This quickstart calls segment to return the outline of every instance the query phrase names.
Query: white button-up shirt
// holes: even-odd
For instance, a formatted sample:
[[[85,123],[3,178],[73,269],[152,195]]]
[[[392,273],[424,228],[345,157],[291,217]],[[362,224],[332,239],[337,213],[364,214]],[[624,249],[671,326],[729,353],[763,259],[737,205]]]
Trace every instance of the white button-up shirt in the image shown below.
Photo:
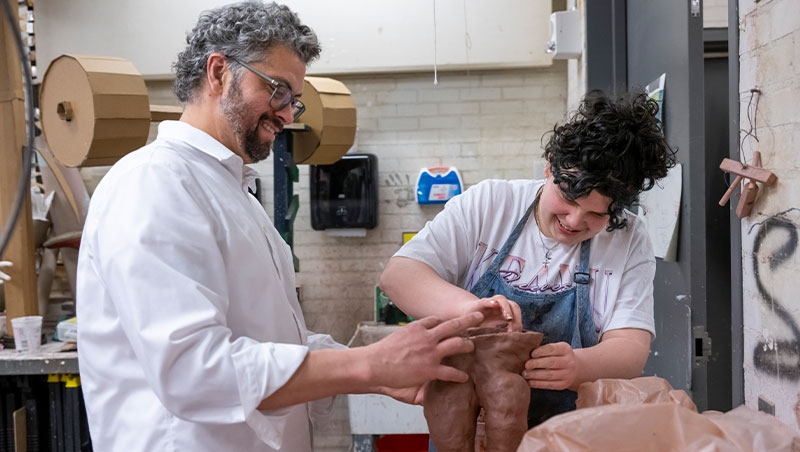
[[[288,381],[310,349],[337,346],[328,336],[308,335],[296,294],[291,252],[256,199],[248,193],[256,172],[243,165],[242,159],[207,134],[183,122],[162,121],[156,141],[122,158],[103,178],[92,197],[82,239],[78,268],[78,338],[80,371],[93,445],[97,451],[311,451],[311,416],[330,407],[330,400],[272,411],[257,411],[258,404]]]

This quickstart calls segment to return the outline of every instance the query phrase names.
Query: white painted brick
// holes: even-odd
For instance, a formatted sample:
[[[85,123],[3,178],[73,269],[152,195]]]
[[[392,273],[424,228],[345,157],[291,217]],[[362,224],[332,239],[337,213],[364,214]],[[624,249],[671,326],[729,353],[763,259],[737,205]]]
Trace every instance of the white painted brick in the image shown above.
[[[438,87],[431,89],[419,89],[418,94],[419,100],[425,102],[457,102],[460,98],[460,93],[458,88],[444,88]]]
[[[788,77],[795,78],[795,66],[800,64],[800,61],[792,61],[792,58],[796,51],[794,39],[792,35],[787,35],[778,39],[763,47],[759,53],[758,62],[759,84],[764,85],[777,81],[784,80]]]
[[[398,133],[397,143],[440,143],[442,130],[414,130],[401,133]]]
[[[759,48],[764,45],[768,44],[772,39],[771,20],[769,12],[771,11],[774,5],[773,3],[768,3],[761,6],[752,16],[748,17],[749,24],[753,27],[756,34],[755,48]]]
[[[543,97],[543,87],[539,85],[530,85],[526,86],[519,86],[504,88],[502,90],[502,95],[504,99],[541,99]]]
[[[360,106],[356,109],[359,120],[363,117],[366,118],[377,118],[397,116],[398,106],[394,104],[386,104],[384,105],[378,105],[369,107],[363,106],[365,107]]]
[[[391,131],[390,132],[384,131],[379,131],[357,130],[356,140],[360,143],[395,143],[397,140],[397,132]]]
[[[466,115],[475,114],[479,113],[480,105],[478,102],[460,102],[456,103],[445,103],[439,104],[439,110],[440,114],[446,115],[455,114]]]
[[[524,85],[524,76],[530,72],[526,70],[508,70],[498,73],[494,73],[486,74],[481,76],[481,86],[488,87],[498,87],[515,86]]]
[[[481,102],[480,107],[481,113],[490,114],[518,114],[523,112],[524,106],[523,101],[507,100],[502,101],[498,100],[494,100],[492,101],[485,101]]]
[[[352,76],[341,76],[336,78],[346,85],[351,90],[352,94],[363,93],[374,96],[376,92],[396,90],[397,86],[396,80],[392,77],[386,78],[375,77],[371,78],[367,81],[354,81],[349,78]]]
[[[479,129],[463,129],[461,130],[443,130],[438,133],[442,141],[454,143],[455,142],[476,142],[481,140],[481,134]]]
[[[436,116],[432,117],[427,117],[423,119],[420,119],[420,129],[455,129],[461,126],[461,118],[457,116]]]
[[[758,58],[752,54],[745,56],[740,57],[740,74],[739,89],[740,93],[746,93],[748,90],[757,86],[758,70]]]
[[[738,8],[740,16],[752,13],[757,5],[756,0],[738,0]]]
[[[773,39],[779,39],[800,29],[800,2],[791,0],[782,0],[775,3],[770,15],[771,23],[770,27]]]
[[[357,130],[374,130],[378,128],[378,118],[361,117],[359,113],[357,120]]]
[[[463,157],[474,157],[478,155],[479,144],[475,143],[465,143],[460,145],[460,150],[459,155]]]
[[[415,103],[417,100],[417,91],[411,89],[407,90],[401,89],[376,93],[376,102],[379,104],[398,103]]]
[[[502,92],[500,88],[465,88],[460,91],[460,96],[461,100],[486,100],[501,99]]]
[[[467,75],[462,72],[447,72],[447,73],[438,73],[438,80],[439,84],[437,86],[444,88],[459,88],[476,87],[480,86],[480,77]]]
[[[800,30],[798,30],[793,33],[793,38],[794,42],[792,46],[795,52],[791,60],[793,64],[794,68],[794,72],[795,76],[800,75]]]
[[[378,120],[379,126],[381,130],[398,131],[413,130],[419,128],[419,121],[417,118],[401,117],[395,118],[379,118]]]
[[[775,92],[765,92],[762,100],[764,103],[764,115],[769,126],[778,126],[792,122],[800,122],[797,106],[800,99],[800,83],[797,83]]]
[[[414,103],[416,104],[398,105],[397,108],[397,116],[403,117],[412,116],[418,117],[419,116],[432,116],[438,114],[438,104],[434,103]]]

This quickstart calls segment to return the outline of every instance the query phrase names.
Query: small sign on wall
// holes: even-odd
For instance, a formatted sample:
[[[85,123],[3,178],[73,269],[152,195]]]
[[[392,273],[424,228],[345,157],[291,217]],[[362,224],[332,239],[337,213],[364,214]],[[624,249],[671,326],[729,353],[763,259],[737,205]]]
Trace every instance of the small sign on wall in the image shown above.
[[[443,204],[456,195],[461,194],[463,184],[458,170],[454,167],[422,168],[417,179],[416,186],[417,202],[420,204]]]

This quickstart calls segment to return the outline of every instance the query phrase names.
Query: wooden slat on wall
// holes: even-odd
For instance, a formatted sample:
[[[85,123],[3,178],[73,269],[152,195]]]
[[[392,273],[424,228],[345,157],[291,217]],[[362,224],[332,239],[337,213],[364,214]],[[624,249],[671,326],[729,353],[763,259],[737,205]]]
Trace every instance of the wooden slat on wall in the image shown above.
[[[22,169],[22,147],[26,142],[23,87],[21,77],[21,68],[12,33],[19,33],[17,29],[9,28],[5,15],[0,15],[0,47],[3,51],[0,67],[0,227],[5,227],[10,216]],[[21,213],[6,251],[0,259],[13,262],[13,267],[4,268],[4,272],[11,276],[11,280],[3,283],[8,321],[7,329],[8,334],[13,334],[9,319],[27,315],[34,315],[38,314],[36,277],[34,259],[34,243],[30,195],[24,197]],[[13,12],[17,10],[17,0],[3,0],[12,5]]]

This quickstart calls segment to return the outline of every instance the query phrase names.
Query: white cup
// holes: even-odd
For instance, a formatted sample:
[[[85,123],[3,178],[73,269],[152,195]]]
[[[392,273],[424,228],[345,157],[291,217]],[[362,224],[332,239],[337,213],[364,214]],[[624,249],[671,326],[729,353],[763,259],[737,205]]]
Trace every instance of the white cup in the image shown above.
[[[39,350],[41,343],[42,316],[25,316],[11,319],[14,335],[15,345],[17,352],[24,353],[33,353]]]

